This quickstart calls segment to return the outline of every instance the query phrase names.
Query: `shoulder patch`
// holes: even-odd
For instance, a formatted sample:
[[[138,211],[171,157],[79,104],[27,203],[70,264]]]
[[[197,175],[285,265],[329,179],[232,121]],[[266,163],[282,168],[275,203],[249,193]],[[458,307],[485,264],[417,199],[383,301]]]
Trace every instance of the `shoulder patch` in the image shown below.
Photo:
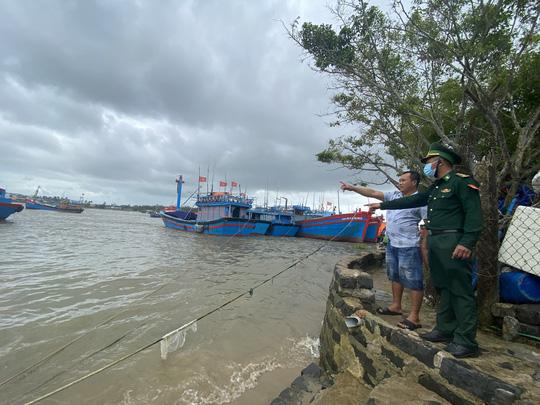
[[[463,178],[467,178],[471,176],[466,174],[460,173],[456,173],[457,175]]]
[[[475,190],[480,190],[480,187],[475,185],[476,184],[469,183],[467,186]]]

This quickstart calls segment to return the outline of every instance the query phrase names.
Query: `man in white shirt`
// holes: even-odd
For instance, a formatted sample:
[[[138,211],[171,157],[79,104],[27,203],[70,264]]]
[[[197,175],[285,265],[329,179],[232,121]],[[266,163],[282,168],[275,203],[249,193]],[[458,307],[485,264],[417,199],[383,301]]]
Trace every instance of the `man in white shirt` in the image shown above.
[[[402,309],[401,304],[404,288],[411,289],[411,310],[408,316],[401,321],[397,326],[407,329],[414,330],[421,327],[419,313],[423,297],[423,271],[419,229],[418,225],[421,220],[427,217],[427,208],[425,207],[399,210],[388,210],[387,215],[387,221],[386,234],[389,240],[386,252],[386,264],[388,277],[392,283],[392,291],[393,299],[392,304],[387,307],[377,309],[378,313],[384,315],[402,315]],[[341,182],[341,189],[345,191],[353,191],[366,197],[376,198],[381,201],[389,201],[406,196],[412,195],[417,192],[420,179],[419,173],[414,171],[405,171],[399,177],[399,191],[384,192],[361,186]]]

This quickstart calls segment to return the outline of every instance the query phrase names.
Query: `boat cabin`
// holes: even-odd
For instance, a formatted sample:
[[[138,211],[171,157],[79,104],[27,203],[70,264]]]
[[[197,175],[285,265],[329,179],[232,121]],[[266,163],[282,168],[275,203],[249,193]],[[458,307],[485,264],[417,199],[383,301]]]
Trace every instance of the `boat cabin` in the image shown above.
[[[248,215],[250,220],[257,220],[268,221],[277,224],[292,224],[294,223],[292,211],[286,211],[282,209],[275,207],[267,208],[261,207],[257,207],[252,209],[248,210]]]
[[[205,196],[200,196],[195,204],[199,209],[197,217],[197,221],[210,221],[222,218],[248,218],[247,211],[252,207],[253,200],[243,196],[234,196],[226,192],[212,192]]]

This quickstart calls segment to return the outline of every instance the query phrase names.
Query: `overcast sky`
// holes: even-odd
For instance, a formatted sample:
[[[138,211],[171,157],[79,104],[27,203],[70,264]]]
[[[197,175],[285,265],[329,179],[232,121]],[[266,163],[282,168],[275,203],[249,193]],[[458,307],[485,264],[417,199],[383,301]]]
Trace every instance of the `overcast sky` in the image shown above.
[[[338,180],[358,180],[351,172],[317,162],[315,154],[324,149],[329,139],[353,133],[354,129],[330,128],[328,114],[332,110],[329,78],[311,70],[301,49],[289,39],[280,21],[288,25],[296,18],[317,23],[334,22],[325,0],[263,0],[89,1],[42,1],[0,0],[0,184],[9,192],[32,193],[39,184],[48,195],[65,195],[77,200],[83,192],[86,198],[98,202],[141,204],[169,204],[175,201],[175,176],[184,174],[188,194],[196,185],[199,166],[205,175],[208,167],[215,180],[236,180],[262,203],[264,189],[268,185],[272,201],[278,192],[296,204],[302,199],[337,202]],[[364,200],[341,194],[344,209],[358,207]]]

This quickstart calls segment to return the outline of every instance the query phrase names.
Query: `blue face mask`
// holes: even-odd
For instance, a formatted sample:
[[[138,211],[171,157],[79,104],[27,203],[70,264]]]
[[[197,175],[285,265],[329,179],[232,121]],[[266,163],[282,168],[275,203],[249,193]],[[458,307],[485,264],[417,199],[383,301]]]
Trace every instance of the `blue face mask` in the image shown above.
[[[435,178],[436,172],[436,168],[433,167],[432,163],[426,163],[423,169],[424,174],[429,178]]]

